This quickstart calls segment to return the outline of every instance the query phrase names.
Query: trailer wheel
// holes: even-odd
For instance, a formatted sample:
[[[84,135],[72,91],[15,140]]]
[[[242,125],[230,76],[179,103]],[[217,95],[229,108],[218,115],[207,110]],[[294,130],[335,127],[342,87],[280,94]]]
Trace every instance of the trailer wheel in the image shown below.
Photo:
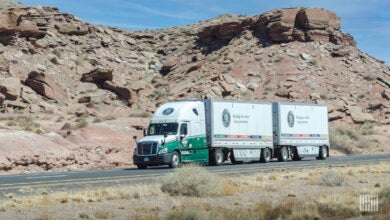
[[[288,157],[288,151],[286,147],[283,147],[279,150],[278,155],[278,160],[279,162],[283,162],[287,161]]]
[[[320,160],[325,160],[327,156],[327,147],[323,146],[321,146],[319,150],[319,156],[316,158]]]
[[[147,165],[143,165],[139,164],[137,165],[138,169],[146,169],[147,167]]]
[[[271,152],[269,148],[264,148],[261,150],[260,161],[260,162],[264,163],[268,163],[270,161],[271,157]]]
[[[216,166],[218,166],[222,164],[224,160],[224,156],[223,152],[219,149],[217,149],[213,152],[213,156],[212,160],[213,158],[212,164]]]
[[[171,168],[176,168],[180,166],[181,165],[181,161],[179,153],[177,151],[173,151],[175,152],[172,152],[171,156],[171,160],[169,166]]]

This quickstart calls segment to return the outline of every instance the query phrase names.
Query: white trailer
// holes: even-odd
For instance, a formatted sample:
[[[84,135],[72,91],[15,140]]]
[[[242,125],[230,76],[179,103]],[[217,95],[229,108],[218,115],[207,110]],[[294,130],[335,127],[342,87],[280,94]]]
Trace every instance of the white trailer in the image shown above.
[[[326,159],[329,155],[329,149],[328,114],[327,105],[311,104],[283,103],[275,102],[273,104],[273,141],[275,153],[279,160],[280,161],[286,161],[290,155],[293,160],[299,160],[304,157],[313,156],[317,157],[317,159]]]
[[[257,161],[268,162],[272,157],[273,148],[272,137],[272,103],[268,103],[219,100],[205,100],[206,124],[206,138],[209,149],[218,150],[223,151],[226,157],[230,152],[230,158],[233,163],[252,161]]]

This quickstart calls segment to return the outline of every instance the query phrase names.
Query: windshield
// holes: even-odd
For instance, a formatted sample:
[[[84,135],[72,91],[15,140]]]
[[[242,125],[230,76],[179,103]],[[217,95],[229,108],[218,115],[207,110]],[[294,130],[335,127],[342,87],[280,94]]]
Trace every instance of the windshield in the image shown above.
[[[167,133],[167,135],[173,135],[177,134],[178,127],[178,123],[163,123],[159,124],[150,124],[148,130],[148,135],[164,135],[164,133]]]

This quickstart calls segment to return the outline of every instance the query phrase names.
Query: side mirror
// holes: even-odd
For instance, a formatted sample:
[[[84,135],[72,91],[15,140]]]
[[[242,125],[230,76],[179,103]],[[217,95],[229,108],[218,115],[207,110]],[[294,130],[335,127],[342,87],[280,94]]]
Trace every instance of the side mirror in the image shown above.
[[[133,138],[135,141],[137,139],[137,135],[134,135]]]
[[[143,136],[146,136],[146,129],[144,127],[143,132]]]
[[[168,135],[167,132],[164,132],[164,137],[165,139]]]

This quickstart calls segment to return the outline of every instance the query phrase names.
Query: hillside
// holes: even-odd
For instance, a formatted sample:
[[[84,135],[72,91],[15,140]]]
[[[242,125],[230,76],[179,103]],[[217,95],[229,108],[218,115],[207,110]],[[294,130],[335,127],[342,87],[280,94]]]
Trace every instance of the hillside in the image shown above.
[[[22,5],[2,4],[0,11],[0,100],[2,113],[0,113],[0,170],[9,172],[125,166],[129,166],[134,143],[132,139],[133,134],[140,136],[149,116],[163,103],[174,100],[207,98],[245,100],[322,103],[328,104],[331,125],[339,126],[337,131],[349,137],[354,135],[347,132],[365,132],[363,128],[370,126],[368,141],[375,143],[372,147],[358,146],[352,149],[338,149],[345,153],[364,153],[388,151],[390,115],[390,68],[382,62],[359,50],[352,36],[340,30],[341,19],[333,12],[316,8],[294,8],[274,10],[255,16],[224,15],[192,25],[148,31],[130,31],[89,24],[71,15],[52,7],[26,7]]]

